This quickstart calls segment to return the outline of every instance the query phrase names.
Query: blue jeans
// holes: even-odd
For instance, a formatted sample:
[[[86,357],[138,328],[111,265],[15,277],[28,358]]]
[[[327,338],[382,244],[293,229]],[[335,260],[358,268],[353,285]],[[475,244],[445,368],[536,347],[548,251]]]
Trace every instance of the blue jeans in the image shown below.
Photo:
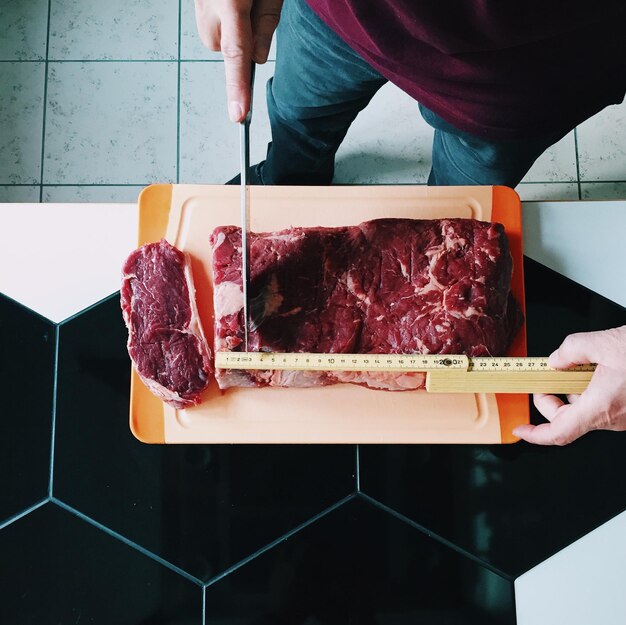
[[[267,101],[272,133],[266,160],[257,172],[263,184],[326,185],[331,183],[334,173],[335,155],[352,122],[386,80],[333,32],[310,8],[304,0],[285,0],[277,33],[277,57],[274,77],[267,83]],[[419,108],[425,121],[435,129],[432,156],[432,167],[428,182],[432,185],[517,185],[538,157],[551,145],[562,137],[564,133],[503,142],[485,140],[457,129],[421,104]],[[394,124],[396,120],[389,118],[389,124]]]

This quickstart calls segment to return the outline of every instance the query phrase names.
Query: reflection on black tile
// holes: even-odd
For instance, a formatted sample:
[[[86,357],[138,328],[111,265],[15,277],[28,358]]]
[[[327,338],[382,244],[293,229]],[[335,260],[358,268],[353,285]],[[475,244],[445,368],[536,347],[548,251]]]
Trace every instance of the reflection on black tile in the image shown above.
[[[219,622],[264,625],[295,625],[309,623],[324,625],[402,623],[418,623],[422,625],[511,624],[515,622],[512,583],[365,502],[357,498],[329,514],[207,589],[206,594],[207,623]]]
[[[107,625],[136,625],[142,623],[148,625],[202,625],[202,592],[201,588],[132,548],[111,537],[53,504],[48,504],[0,531],[0,622],[4,624],[47,623],[89,623]]]
[[[125,346],[127,334],[122,322],[117,296],[113,297],[60,327],[60,344],[54,490],[55,496],[201,579],[208,579],[340,499],[354,489],[354,448],[349,446],[149,446],[136,441],[129,430],[128,417],[130,365]]]
[[[558,347],[563,339],[569,334],[577,332],[585,332],[617,327],[626,323],[626,309],[606,298],[576,283],[530,259],[525,258],[525,282],[527,306],[528,342],[529,355],[545,356]]]
[[[49,473],[54,369],[55,325],[8,298],[0,295],[0,341],[2,393],[2,411],[0,419],[0,522],[25,509],[47,496]]]
[[[626,434],[595,431],[566,447],[539,447],[521,443],[509,446],[360,446],[361,487],[363,491],[511,575],[518,575],[603,523],[626,508]],[[528,259],[525,265],[527,290],[529,350],[530,355],[548,355],[568,333],[609,328],[626,323],[626,310]],[[539,422],[543,419],[535,410],[532,421]]]

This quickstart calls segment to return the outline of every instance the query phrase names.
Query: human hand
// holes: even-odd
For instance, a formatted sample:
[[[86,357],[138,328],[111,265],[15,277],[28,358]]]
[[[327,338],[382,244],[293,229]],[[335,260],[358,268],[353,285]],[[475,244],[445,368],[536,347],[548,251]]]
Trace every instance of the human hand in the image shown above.
[[[201,41],[209,49],[222,52],[224,57],[228,111],[231,121],[241,122],[247,114],[250,106],[250,74],[252,61],[263,64],[267,60],[273,34],[278,24],[283,0],[225,0],[195,0],[196,22]]]
[[[549,367],[564,369],[578,364],[597,363],[597,367],[588,386],[581,395],[571,395],[567,397],[569,403],[565,403],[554,395],[534,394],[534,405],[549,422],[541,425],[523,425],[513,429],[513,434],[531,443],[546,445],[565,445],[594,429],[620,431],[626,431],[626,325],[618,328],[598,332],[580,333],[568,336],[557,350],[549,357]]]

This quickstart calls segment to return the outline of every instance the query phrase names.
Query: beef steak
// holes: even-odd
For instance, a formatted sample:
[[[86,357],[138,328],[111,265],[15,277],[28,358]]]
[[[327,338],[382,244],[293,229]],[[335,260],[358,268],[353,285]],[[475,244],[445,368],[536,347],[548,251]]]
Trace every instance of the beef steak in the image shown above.
[[[197,312],[189,257],[162,239],[160,242],[147,244],[132,253],[124,264],[121,292],[121,303],[124,320],[129,332],[128,351],[137,372],[149,389],[162,400],[177,408],[185,408],[198,403],[201,393],[208,385],[213,373],[210,350],[205,339]]]
[[[412,353],[486,355],[504,355],[522,320],[520,308],[510,293],[512,260],[502,224],[465,219],[420,220],[400,219],[376,219],[356,226],[335,228],[293,228],[279,232],[251,234],[251,305],[253,325],[249,340],[250,351],[345,353]],[[237,226],[223,226],[212,232],[215,324],[215,350],[242,350],[243,328],[241,261],[241,232]],[[349,382],[390,390],[418,389],[424,386],[424,373],[250,371],[216,370],[216,378],[221,389],[237,386],[312,386]]]

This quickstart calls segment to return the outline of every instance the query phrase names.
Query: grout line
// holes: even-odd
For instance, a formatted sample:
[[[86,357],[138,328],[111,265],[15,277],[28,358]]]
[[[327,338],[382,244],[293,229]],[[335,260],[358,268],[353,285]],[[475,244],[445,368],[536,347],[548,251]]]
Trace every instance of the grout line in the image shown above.
[[[167,59],[50,59],[50,62],[55,63],[173,63],[178,60],[174,57]]]
[[[176,182],[180,183],[180,123],[181,101],[181,44],[182,22],[182,0],[179,0],[178,5],[178,43],[177,66],[177,133],[176,156]]]
[[[204,585],[201,589],[202,595],[202,625],[206,625],[206,588]]]
[[[49,187],[143,187],[156,183],[152,182],[135,182],[133,183],[47,183],[42,186]],[[562,180],[556,181],[553,180],[549,181],[540,181],[519,183],[522,185],[531,185],[568,184],[576,183],[576,180]],[[605,180],[593,180],[581,182],[581,184],[619,184],[626,183],[626,177],[625,179]],[[0,182],[0,186],[5,187],[39,187],[40,183],[4,183]],[[382,184],[375,184],[370,186],[426,186],[422,184],[404,183],[386,183]],[[359,184],[353,185],[346,185],[337,183],[332,186],[364,186]]]
[[[170,63],[177,62],[177,58],[163,59],[54,59],[47,59],[48,62],[61,64],[66,63]],[[180,58],[180,63],[223,63],[223,59],[204,59]],[[47,61],[43,58],[41,59],[0,59],[0,63],[42,63]],[[268,59],[267,63],[275,63],[275,59]]]
[[[580,175],[580,169],[579,160],[578,147],[577,126],[574,130],[575,151],[576,159],[576,169],[578,189],[578,199],[582,201],[582,191]]]
[[[47,103],[48,80],[49,68],[49,52],[50,34],[51,12],[51,0],[48,0],[47,28],[46,35],[46,50],[45,54],[43,106],[42,133],[41,146],[39,202],[43,202],[44,159],[45,161],[45,143],[46,125]]]
[[[28,508],[16,514],[4,521],[0,523],[0,530],[4,529],[13,523],[26,516],[39,508],[50,501],[48,498],[45,498],[40,500],[36,503]]]
[[[361,490],[360,483],[360,446],[356,443],[355,450],[355,485],[356,491],[358,494]]]
[[[144,187],[155,183],[149,182],[145,183],[122,183],[118,184],[114,183],[79,183],[75,184],[69,183],[50,183],[42,185],[48,187]],[[1,185],[4,186],[34,186],[32,185]]]
[[[138,544],[109,528],[55,497],[51,497],[50,501],[70,513],[107,534],[155,561],[199,586],[203,588],[203,582],[199,579],[184,570]]]
[[[60,328],[59,324],[55,324],[55,343],[54,366],[53,391],[51,416],[52,420],[51,429],[50,456],[49,474],[48,495],[49,499],[53,497],[53,487],[54,467],[55,451],[56,429],[57,400],[58,392],[59,351]]]
[[[359,493],[357,496],[362,498],[374,506],[386,512],[392,516],[416,529],[430,538],[450,548],[454,551],[464,556],[501,577],[509,581],[514,581],[515,577],[504,572],[473,554],[463,549],[457,545],[406,516],[370,496],[365,493]]]
[[[287,540],[294,535],[345,504],[356,497],[356,493],[351,493],[294,528],[290,530],[281,536],[240,561],[236,563],[211,579],[204,585],[205,589],[221,580],[279,544]]]

